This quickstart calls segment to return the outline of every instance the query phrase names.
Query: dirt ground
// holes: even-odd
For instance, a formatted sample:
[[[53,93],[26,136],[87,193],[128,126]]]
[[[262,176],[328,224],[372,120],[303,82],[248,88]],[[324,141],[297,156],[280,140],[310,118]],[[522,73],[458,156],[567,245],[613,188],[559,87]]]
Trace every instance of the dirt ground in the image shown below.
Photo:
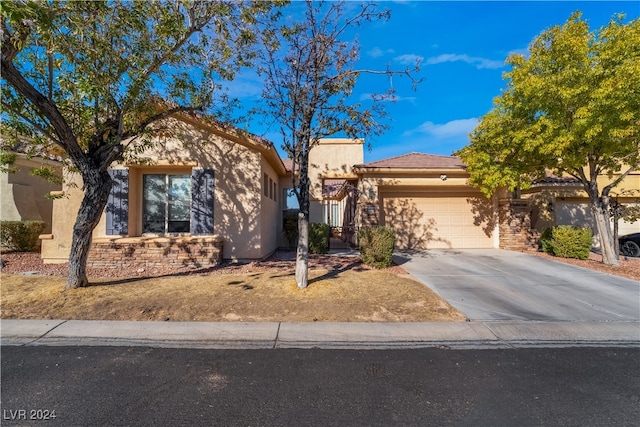
[[[560,258],[541,252],[531,252],[538,256],[547,258],[552,260],[566,263],[594,270],[609,274],[627,278],[640,282],[640,258],[626,257],[620,257],[619,265],[617,266],[606,265],[602,263],[602,256],[595,253],[590,253],[589,259],[583,260]]]
[[[463,321],[464,317],[428,288],[412,279],[399,266],[383,270],[373,270],[363,265],[358,258],[321,256],[312,256],[310,262],[310,286],[306,289],[298,290],[294,278],[295,261],[290,253],[280,253],[266,261],[246,264],[225,264],[216,268],[202,269],[166,267],[147,271],[139,268],[119,269],[89,269],[92,287],[63,291],[67,264],[43,265],[38,254],[2,254],[3,266],[1,278],[2,318],[191,321],[362,321],[366,322],[387,321]]]
[[[362,264],[357,257],[310,256],[310,286],[303,290],[297,289],[294,279],[294,253],[282,252],[265,261],[242,264],[227,263],[215,268],[169,267],[146,269],[131,267],[117,270],[105,268],[88,270],[93,285],[82,289],[63,291],[67,264],[43,264],[38,253],[2,253],[2,273],[0,277],[2,318],[125,320],[220,321],[419,321],[462,321],[464,317],[428,288],[415,281],[398,265],[384,270],[374,270]],[[588,261],[562,259],[539,253],[532,254],[640,281],[640,258],[621,259],[618,267],[603,265],[600,256],[593,253]]]

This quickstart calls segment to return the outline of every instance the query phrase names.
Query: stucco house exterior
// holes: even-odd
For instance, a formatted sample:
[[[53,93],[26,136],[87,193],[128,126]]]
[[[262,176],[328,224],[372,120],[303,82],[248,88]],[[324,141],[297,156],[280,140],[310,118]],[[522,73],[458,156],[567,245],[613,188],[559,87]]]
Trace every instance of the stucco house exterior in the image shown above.
[[[288,193],[296,173],[291,159],[282,159],[271,142],[201,117],[183,114],[171,118],[154,137],[157,143],[141,148],[141,155],[133,161],[115,165],[111,171],[115,184],[106,209],[95,231],[88,264],[114,267],[125,264],[153,265],[170,263],[204,265],[214,265],[222,259],[239,260],[262,259],[288,244],[284,234],[284,218],[288,208]],[[538,183],[527,192],[517,196],[504,192],[489,199],[469,184],[465,166],[458,157],[412,153],[364,164],[364,141],[337,138],[323,140],[310,151],[309,172],[311,183],[310,221],[331,224],[334,236],[355,245],[357,228],[370,225],[387,225],[396,229],[398,249],[471,248],[502,248],[518,250],[537,247],[537,233],[550,225],[563,222],[564,202],[584,203],[585,199],[579,188],[567,181]],[[62,192],[64,197],[53,202],[53,224],[51,232],[42,236],[42,257],[47,263],[66,262],[69,255],[73,225],[82,196],[78,177],[67,174]],[[640,175],[634,174],[625,179],[625,187],[640,189]],[[622,230],[636,231],[640,224],[628,224]]]
[[[45,223],[44,232],[50,233],[52,228],[52,219],[53,201],[46,196],[61,190],[61,185],[50,182],[43,178],[31,174],[32,169],[44,166],[60,171],[62,166],[55,160],[34,157],[30,158],[23,153],[16,153],[16,158],[11,172],[0,172],[0,220],[7,221],[41,221]]]
[[[531,188],[522,191],[521,197],[529,201],[531,208],[531,221],[534,228],[541,231],[553,225],[569,225],[592,228],[594,234],[594,248],[598,249],[600,244],[594,220],[591,212],[589,199],[580,182],[571,177],[557,177],[549,174],[545,179],[533,183]],[[625,177],[623,181],[609,195],[620,204],[636,205],[640,203],[640,171],[634,171]],[[632,223],[621,219],[618,223],[618,235],[622,235],[640,232],[640,220]],[[601,189],[620,176],[614,175],[610,177],[600,175],[597,186]]]
[[[386,225],[395,228],[397,246],[402,249],[468,248],[493,248],[499,246],[497,222],[498,198],[488,199],[468,184],[468,173],[458,157],[413,153],[355,166],[359,179],[359,188],[362,194],[362,224]]]
[[[105,211],[93,234],[93,247],[89,259],[89,265],[117,265],[121,263],[178,263],[215,264],[221,259],[259,259],[269,255],[280,245],[282,231],[281,218],[282,189],[290,182],[289,175],[273,144],[267,141],[187,114],[176,116],[163,126],[167,131],[154,137],[159,144],[151,144],[133,162],[116,165],[111,171],[115,184]],[[83,195],[77,175],[67,175],[63,189],[64,197],[54,202],[52,233],[42,236],[42,257],[46,263],[66,262],[70,250],[73,224]]]

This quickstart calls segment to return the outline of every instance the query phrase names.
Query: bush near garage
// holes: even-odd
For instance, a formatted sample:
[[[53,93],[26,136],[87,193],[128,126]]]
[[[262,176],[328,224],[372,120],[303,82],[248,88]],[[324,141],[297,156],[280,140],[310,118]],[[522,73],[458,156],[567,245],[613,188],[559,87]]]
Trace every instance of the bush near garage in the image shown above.
[[[358,238],[359,246],[362,262],[374,268],[386,268],[391,266],[394,247],[395,245],[395,229],[388,227],[367,227],[358,231]]]
[[[545,253],[547,253],[553,255],[553,252],[551,244],[552,238],[552,228],[550,227],[548,228],[547,228],[541,233],[540,238],[540,250]]]
[[[558,257],[579,259],[584,260],[588,259],[592,244],[593,233],[591,229],[564,225],[559,225],[546,230],[542,233],[541,240],[542,250],[553,255]]]
[[[38,250],[39,244],[39,236],[45,228],[45,223],[41,221],[0,221],[0,245],[2,248],[19,252],[33,252]]]
[[[309,223],[309,249],[310,253],[315,254],[323,254],[327,253],[329,247],[330,227],[328,224],[316,223]]]

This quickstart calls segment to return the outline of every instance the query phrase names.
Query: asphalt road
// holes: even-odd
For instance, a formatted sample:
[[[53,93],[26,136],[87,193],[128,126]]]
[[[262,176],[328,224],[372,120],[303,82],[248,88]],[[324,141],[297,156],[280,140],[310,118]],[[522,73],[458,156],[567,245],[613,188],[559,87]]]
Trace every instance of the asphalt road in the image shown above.
[[[2,365],[2,426],[208,426],[215,425],[272,426],[393,425],[468,426],[635,426],[640,418],[640,349],[614,348],[596,348],[469,350],[424,349],[414,350],[209,350],[114,347],[31,347],[5,346],[1,349]]]
[[[476,250],[433,250],[398,256],[394,259],[409,273],[435,291],[470,319],[480,321],[505,320],[559,321],[564,322],[620,322],[640,320],[640,283],[630,280],[518,252],[488,249]]]

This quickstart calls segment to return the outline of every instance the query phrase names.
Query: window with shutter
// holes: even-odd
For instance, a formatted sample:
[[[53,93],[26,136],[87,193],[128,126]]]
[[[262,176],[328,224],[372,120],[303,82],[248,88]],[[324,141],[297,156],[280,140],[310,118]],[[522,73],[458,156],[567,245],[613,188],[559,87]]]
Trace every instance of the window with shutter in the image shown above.
[[[168,233],[188,233],[190,229],[191,186],[189,174],[144,174],[143,179],[143,233],[163,234]]]

